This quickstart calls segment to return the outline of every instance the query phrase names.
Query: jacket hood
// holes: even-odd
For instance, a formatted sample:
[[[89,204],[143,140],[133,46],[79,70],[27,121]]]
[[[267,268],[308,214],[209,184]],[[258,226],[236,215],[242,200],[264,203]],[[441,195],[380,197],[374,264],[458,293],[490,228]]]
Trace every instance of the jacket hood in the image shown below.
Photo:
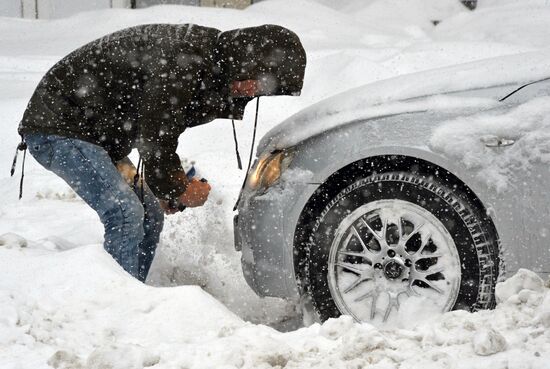
[[[302,89],[306,63],[306,54],[298,36],[293,32],[283,27],[275,25],[263,25],[255,27],[244,28],[222,32],[219,36],[217,45],[218,57],[218,62],[224,79],[223,83],[227,86],[233,81],[239,81],[251,79],[259,80],[263,90],[257,96],[290,95],[299,95]]]

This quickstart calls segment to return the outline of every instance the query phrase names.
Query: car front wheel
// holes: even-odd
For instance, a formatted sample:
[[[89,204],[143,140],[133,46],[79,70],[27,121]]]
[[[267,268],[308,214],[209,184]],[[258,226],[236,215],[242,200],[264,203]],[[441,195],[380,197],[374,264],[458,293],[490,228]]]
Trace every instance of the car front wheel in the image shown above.
[[[372,175],[359,179],[342,190],[328,202],[317,217],[310,235],[304,261],[306,282],[313,305],[322,321],[346,313],[357,320],[378,325],[404,326],[452,309],[486,309],[494,306],[494,289],[498,272],[498,241],[487,215],[477,207],[458,189],[450,189],[437,178],[409,172],[393,172]]]

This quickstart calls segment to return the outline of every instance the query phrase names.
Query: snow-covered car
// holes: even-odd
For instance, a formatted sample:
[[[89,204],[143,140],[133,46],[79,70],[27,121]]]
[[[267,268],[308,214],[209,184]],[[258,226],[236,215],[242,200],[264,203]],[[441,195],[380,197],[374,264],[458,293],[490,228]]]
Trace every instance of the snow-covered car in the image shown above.
[[[243,272],[249,284],[258,295],[309,301],[320,321],[346,313],[358,320],[379,324],[406,325],[437,313],[454,309],[488,309],[495,306],[495,287],[497,280],[522,268],[528,268],[542,275],[550,274],[550,211],[550,169],[550,52],[534,52],[479,61],[393,78],[351,90],[317,103],[294,115],[270,131],[258,145],[258,157],[243,191],[235,221],[235,245],[242,253]]]

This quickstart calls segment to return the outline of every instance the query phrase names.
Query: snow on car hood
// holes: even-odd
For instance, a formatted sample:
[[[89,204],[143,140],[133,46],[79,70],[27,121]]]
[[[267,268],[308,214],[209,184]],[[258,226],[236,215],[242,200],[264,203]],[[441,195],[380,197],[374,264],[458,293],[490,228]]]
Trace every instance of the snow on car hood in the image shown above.
[[[293,146],[305,140],[354,121],[386,115],[433,109],[456,108],[457,99],[453,99],[454,104],[442,104],[426,105],[426,101],[422,104],[403,101],[413,98],[506,85],[522,84],[550,77],[550,49],[488,59],[401,76],[368,84],[328,98],[310,106],[290,117],[269,131],[262,139],[258,147],[258,154]]]

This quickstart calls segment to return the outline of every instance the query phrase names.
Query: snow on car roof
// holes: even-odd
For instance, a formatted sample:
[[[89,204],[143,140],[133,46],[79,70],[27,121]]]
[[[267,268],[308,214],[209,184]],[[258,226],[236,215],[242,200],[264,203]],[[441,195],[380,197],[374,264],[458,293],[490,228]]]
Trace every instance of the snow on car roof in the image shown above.
[[[499,86],[510,85],[510,92],[514,86],[550,77],[550,48],[542,51],[530,52],[493,58],[405,75],[372,83],[346,91],[318,102],[298,112],[270,130],[262,139],[258,148],[258,153],[287,148],[327,131],[354,121],[390,114],[396,114],[427,109],[426,105],[398,104],[388,104],[420,97]],[[434,109],[445,108],[445,104],[438,104]]]

